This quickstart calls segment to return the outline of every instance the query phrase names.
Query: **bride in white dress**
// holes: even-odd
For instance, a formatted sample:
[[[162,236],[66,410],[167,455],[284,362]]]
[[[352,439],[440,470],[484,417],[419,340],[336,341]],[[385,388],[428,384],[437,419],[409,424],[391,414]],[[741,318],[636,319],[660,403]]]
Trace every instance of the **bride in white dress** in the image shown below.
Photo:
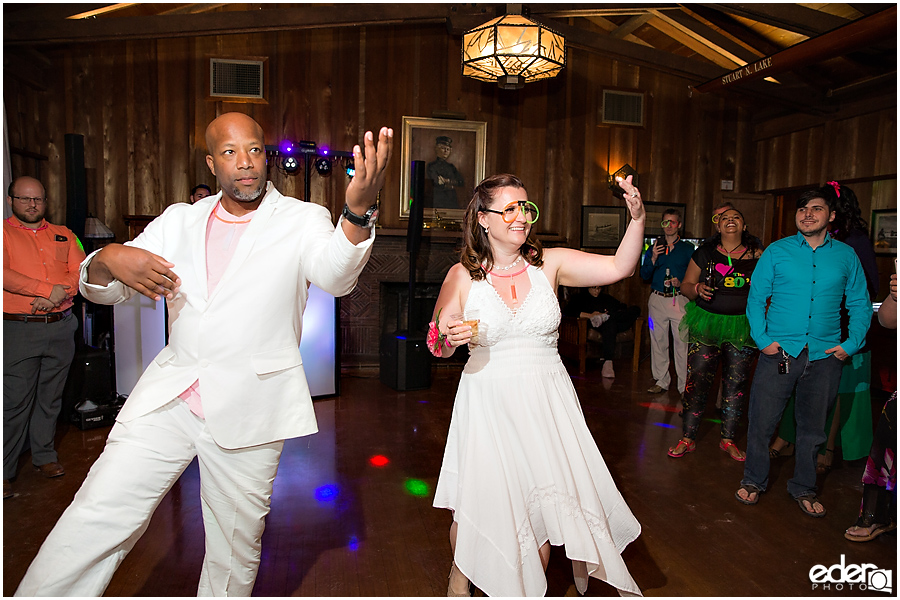
[[[632,219],[614,257],[563,248],[542,249],[530,230],[539,213],[518,177],[497,174],[483,181],[476,189],[464,219],[465,243],[460,262],[449,270],[438,299],[428,341],[435,355],[447,357],[461,344],[470,344],[470,357],[461,375],[433,506],[453,511],[450,539],[453,558],[447,595],[467,596],[469,580],[489,596],[538,596],[546,594],[546,569],[551,545],[565,545],[579,592],[585,593],[589,575],[606,581],[624,595],[641,594],[621,557],[622,550],[640,534],[640,526],[617,489],[586,424],[572,382],[556,350],[560,312],[556,294],[557,286],[590,287],[610,284],[634,274],[642,248],[645,215],[641,198],[630,177],[619,181]],[[478,321],[476,334],[466,322]]]

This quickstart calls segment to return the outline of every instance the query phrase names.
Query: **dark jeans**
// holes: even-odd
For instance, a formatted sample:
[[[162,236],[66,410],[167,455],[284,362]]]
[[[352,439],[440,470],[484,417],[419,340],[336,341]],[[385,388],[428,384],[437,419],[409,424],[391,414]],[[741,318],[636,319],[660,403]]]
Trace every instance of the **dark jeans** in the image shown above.
[[[592,328],[597,331],[600,337],[602,358],[606,360],[613,360],[615,352],[616,338],[618,333],[628,331],[633,325],[635,321],[640,315],[640,308],[636,306],[631,306],[623,310],[614,311],[606,321],[598,328]]]
[[[54,446],[57,419],[62,405],[62,394],[75,350],[75,334],[78,324],[76,316],[70,315],[54,323],[28,323],[4,320],[3,389],[4,440],[3,479],[12,479],[16,474],[19,457],[23,450],[28,432],[33,464],[37,466],[59,461]]]
[[[809,362],[808,349],[804,349],[797,358],[788,358],[790,365],[788,374],[778,374],[778,364],[782,358],[781,352],[771,355],[760,353],[751,388],[748,418],[747,451],[742,485],[751,485],[764,492],[768,485],[769,461],[769,443],[779,423],[788,400],[794,391],[796,396],[795,414],[797,423],[797,437],[795,447],[795,465],[793,477],[787,484],[788,492],[795,498],[816,493],[816,456],[820,446],[826,442],[825,424],[828,413],[835,400],[841,377],[842,362],[833,356]]]
[[[758,352],[756,348],[746,347],[738,348],[727,342],[719,346],[704,345],[698,342],[690,342],[688,353],[688,374],[683,403],[683,435],[692,440],[696,438],[697,432],[705,410],[709,393],[720,363],[722,364],[722,382],[723,388],[721,438],[734,440],[737,427],[746,398],[750,380],[752,362]]]

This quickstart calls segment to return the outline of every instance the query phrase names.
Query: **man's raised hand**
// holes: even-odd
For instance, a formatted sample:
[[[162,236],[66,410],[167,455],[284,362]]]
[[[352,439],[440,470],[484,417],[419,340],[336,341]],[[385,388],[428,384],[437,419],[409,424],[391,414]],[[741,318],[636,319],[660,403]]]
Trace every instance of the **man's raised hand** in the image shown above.
[[[379,134],[377,150],[372,132],[366,132],[364,138],[365,156],[361,151],[359,146],[354,147],[355,174],[346,191],[346,202],[350,210],[356,214],[363,215],[376,201],[377,195],[383,186],[387,168],[392,154],[393,144],[393,129],[382,127]]]

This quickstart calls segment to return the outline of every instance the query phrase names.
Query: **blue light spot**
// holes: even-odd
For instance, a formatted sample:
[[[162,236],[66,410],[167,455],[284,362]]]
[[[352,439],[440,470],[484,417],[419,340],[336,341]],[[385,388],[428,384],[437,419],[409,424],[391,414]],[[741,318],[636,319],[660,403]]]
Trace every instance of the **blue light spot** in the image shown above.
[[[321,502],[326,502],[334,500],[337,496],[339,491],[337,485],[329,484],[320,487],[315,490],[315,498]]]
[[[650,331],[653,331],[654,329],[654,325],[653,320],[652,318],[648,316],[648,326]]]
[[[355,551],[358,550],[359,546],[359,542],[357,537],[355,536],[351,536],[348,543],[348,547],[351,551]]]
[[[658,422],[653,424],[664,428],[669,428],[673,429],[677,427],[676,426],[669,424]]]

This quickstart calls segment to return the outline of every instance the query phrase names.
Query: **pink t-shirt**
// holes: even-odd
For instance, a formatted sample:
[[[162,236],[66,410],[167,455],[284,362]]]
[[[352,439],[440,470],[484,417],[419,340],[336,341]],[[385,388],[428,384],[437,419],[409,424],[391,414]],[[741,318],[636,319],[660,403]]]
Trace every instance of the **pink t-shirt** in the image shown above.
[[[232,215],[223,208],[218,203],[208,221],[206,235],[207,276],[208,296],[212,294],[228,266],[240,239],[255,214],[255,210],[239,218]],[[178,396],[188,404],[191,411],[199,417],[204,418],[199,387],[199,378],[186,391]]]

